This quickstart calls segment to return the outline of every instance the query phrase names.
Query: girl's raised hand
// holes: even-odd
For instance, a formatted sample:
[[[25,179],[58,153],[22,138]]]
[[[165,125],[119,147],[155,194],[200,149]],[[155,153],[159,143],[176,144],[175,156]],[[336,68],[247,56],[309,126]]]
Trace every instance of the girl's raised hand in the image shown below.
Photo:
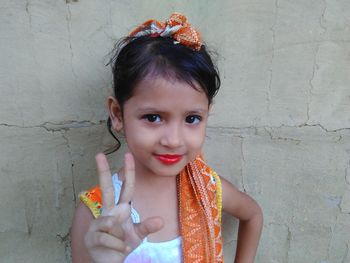
[[[102,215],[91,223],[88,231],[85,236],[85,244],[94,263],[98,263],[123,262],[124,258],[135,248],[136,248],[147,235],[159,231],[163,226],[163,220],[159,217],[155,217],[149,218],[138,224],[133,224],[131,217],[131,203],[134,191],[135,179],[135,169],[134,160],[132,154],[126,153],[124,161],[124,175],[125,179],[123,183],[118,205],[115,205],[115,194],[110,170],[105,154],[100,154],[96,155],[96,160],[100,186],[102,192],[103,206]]]

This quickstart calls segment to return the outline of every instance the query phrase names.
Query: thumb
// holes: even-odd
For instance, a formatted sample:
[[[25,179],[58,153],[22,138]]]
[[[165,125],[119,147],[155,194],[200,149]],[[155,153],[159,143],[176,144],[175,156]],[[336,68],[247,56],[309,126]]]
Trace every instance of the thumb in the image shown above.
[[[142,222],[134,225],[135,229],[135,231],[141,240],[142,240],[147,236],[152,233],[154,233],[158,231],[163,228],[164,224],[164,222],[162,218],[160,217],[151,217],[149,218],[148,218]]]

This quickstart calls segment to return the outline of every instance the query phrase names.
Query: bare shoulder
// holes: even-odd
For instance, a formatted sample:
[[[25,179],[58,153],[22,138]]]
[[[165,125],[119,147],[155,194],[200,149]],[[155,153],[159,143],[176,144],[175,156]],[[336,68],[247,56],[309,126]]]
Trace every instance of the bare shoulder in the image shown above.
[[[89,208],[84,204],[80,202],[76,209],[73,219],[71,231],[71,239],[72,261],[73,263],[77,263],[90,262],[90,257],[84,244],[84,239],[87,232],[91,223],[94,219],[94,218]]]
[[[258,213],[262,213],[260,207],[255,200],[245,193],[241,191],[229,181],[222,177],[220,177],[222,185],[222,195],[223,209],[224,211],[241,220],[248,220]]]

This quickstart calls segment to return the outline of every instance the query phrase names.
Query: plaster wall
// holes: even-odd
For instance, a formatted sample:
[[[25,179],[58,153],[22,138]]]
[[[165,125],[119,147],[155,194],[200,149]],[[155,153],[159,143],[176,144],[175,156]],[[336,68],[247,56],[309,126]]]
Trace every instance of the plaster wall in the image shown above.
[[[105,129],[105,97],[112,92],[110,68],[105,66],[114,43],[140,23],[152,17],[165,20],[172,11],[183,12],[202,33],[209,47],[218,52],[216,57],[222,80],[222,88],[217,97],[210,119],[205,147],[206,159],[218,172],[257,200],[264,210],[265,223],[256,263],[350,263],[350,1],[346,0],[222,0],[218,1],[196,0],[192,1],[90,0],[21,0],[5,1],[0,2],[0,212],[0,250],[1,262],[70,262],[70,240],[69,231],[78,193],[97,182],[94,160],[94,154],[114,143]],[[224,216],[225,257],[228,263],[232,260],[236,241],[237,222]],[[116,169],[121,163],[122,150],[110,156],[111,165]]]

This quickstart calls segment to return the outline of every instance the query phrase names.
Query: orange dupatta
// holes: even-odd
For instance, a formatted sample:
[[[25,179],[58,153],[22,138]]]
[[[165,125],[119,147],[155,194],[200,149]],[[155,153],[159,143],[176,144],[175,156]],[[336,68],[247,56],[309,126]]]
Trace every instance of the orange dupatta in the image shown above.
[[[194,161],[187,164],[177,177],[178,200],[179,204],[180,232],[182,239],[183,263],[215,263],[223,262],[223,246],[221,232],[221,208],[222,203],[221,188],[221,182],[219,176],[209,167],[205,163],[202,157],[198,156]],[[95,218],[101,215],[102,201],[101,189],[97,186],[88,191],[82,192],[79,197],[90,209]]]
[[[178,177],[179,207],[180,229],[180,233],[182,237],[183,258],[185,263],[203,263],[201,262],[210,263],[223,262],[223,249],[221,231],[221,184],[219,176],[209,167],[205,163],[202,157],[198,156],[194,161],[185,166]]]

